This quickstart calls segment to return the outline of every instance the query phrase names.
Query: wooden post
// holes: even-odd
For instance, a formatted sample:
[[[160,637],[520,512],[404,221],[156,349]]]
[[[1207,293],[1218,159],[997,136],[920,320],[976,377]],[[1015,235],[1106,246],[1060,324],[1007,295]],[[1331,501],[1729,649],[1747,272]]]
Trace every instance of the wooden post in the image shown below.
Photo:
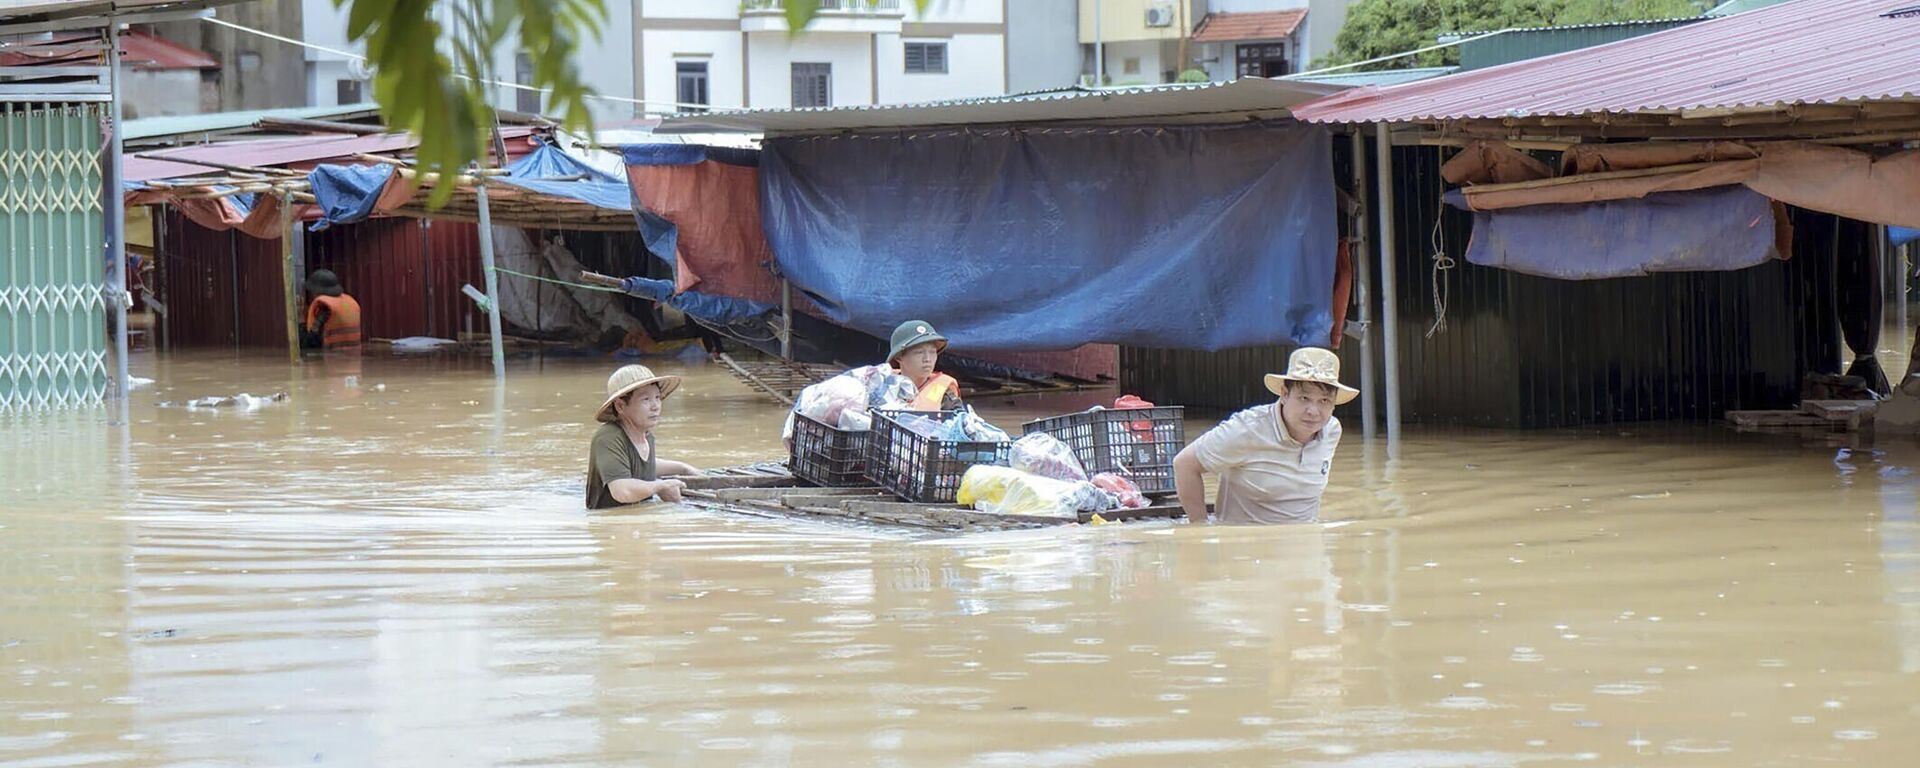
[[[1390,454],[1398,441],[1400,422],[1399,368],[1397,340],[1397,300],[1395,274],[1394,189],[1392,170],[1391,126],[1386,123],[1378,123],[1375,135],[1379,240],[1375,248],[1380,257],[1384,376],[1384,393],[1386,428]]]
[[[292,216],[292,201],[286,193],[278,193],[280,202],[280,223],[282,267],[282,278],[286,319],[285,325],[287,348],[290,363],[298,364],[300,353],[300,340],[299,336],[300,318],[299,291],[297,287],[299,278],[294,268],[293,257],[293,241],[296,236],[297,225]]]
[[[1369,241],[1367,234],[1368,213],[1367,178],[1365,174],[1366,151],[1364,128],[1356,125],[1351,136],[1353,197],[1359,213],[1352,220],[1351,234],[1353,239],[1352,257],[1357,267],[1355,285],[1359,314],[1361,358],[1361,401],[1364,439],[1369,443],[1374,439],[1377,421],[1375,384],[1374,335],[1371,282],[1372,269],[1366,246]]]
[[[786,360],[792,360],[791,347],[791,288],[790,283],[784,276],[781,280],[781,316],[782,326],[780,334],[780,343],[781,357]]]

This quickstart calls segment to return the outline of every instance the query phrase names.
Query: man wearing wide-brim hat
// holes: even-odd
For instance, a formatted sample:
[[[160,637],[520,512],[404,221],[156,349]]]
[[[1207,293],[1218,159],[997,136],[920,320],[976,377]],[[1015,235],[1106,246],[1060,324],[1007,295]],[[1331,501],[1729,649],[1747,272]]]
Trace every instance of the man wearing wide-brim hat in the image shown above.
[[[585,499],[588,509],[603,509],[657,498],[671,502],[679,501],[685,484],[672,476],[698,474],[698,470],[688,463],[658,458],[654,430],[661,418],[664,400],[680,387],[680,376],[656,375],[644,365],[627,365],[615,371],[606,382],[606,398],[594,415],[601,424],[592,437]]]
[[[1173,462],[1177,495],[1191,522],[1207,523],[1204,472],[1219,475],[1219,491],[1215,506],[1216,518],[1222,523],[1267,524],[1316,521],[1341,432],[1340,422],[1331,414],[1335,406],[1349,402],[1360,392],[1339,382],[1339,358],[1328,349],[1305,347],[1292,352],[1286,373],[1265,375],[1266,388],[1278,397],[1277,401],[1238,412],[1183,449]]]

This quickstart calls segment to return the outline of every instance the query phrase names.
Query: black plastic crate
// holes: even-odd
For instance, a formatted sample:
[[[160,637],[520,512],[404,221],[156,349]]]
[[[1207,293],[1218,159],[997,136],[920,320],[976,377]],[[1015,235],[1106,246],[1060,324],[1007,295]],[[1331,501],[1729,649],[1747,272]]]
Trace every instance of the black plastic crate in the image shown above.
[[[945,423],[957,417],[961,411],[918,412],[889,412],[875,411],[867,448],[867,478],[908,501],[924,503],[954,503],[964,472],[972,466],[984,464],[1006,466],[1010,459],[1011,441],[951,441],[926,437],[900,424],[896,417],[909,414]]]
[[[819,486],[834,487],[858,487],[871,485],[864,473],[869,432],[837,429],[802,414],[795,413],[789,469],[795,477]]]
[[[1129,478],[1145,495],[1174,493],[1173,459],[1185,445],[1184,409],[1178,405],[1130,409],[1099,409],[1037,420],[1024,424],[1024,434],[1044,432],[1060,440],[1071,448],[1089,474],[1110,473]]]

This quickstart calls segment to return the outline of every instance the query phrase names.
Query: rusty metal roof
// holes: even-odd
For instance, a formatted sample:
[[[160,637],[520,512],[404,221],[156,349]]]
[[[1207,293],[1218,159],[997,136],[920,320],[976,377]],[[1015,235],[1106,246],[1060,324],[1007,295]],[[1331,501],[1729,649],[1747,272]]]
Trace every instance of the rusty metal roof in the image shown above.
[[[1356,89],[1293,108],[1297,119],[1321,123],[1412,122],[1645,112],[1666,113],[1746,107],[1920,99],[1920,18],[1886,16],[1917,0],[1797,0],[1787,3],[1600,46],[1402,85]]]
[[[1218,12],[1208,14],[1193,33],[1192,41],[1198,43],[1230,42],[1284,39],[1293,34],[1309,12],[1305,9],[1258,12]]]

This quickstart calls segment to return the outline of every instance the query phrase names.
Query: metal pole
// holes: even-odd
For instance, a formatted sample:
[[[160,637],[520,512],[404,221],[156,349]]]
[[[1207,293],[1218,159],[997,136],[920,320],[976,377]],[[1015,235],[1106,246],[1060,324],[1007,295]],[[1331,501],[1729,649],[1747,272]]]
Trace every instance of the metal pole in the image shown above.
[[[1390,125],[1379,122],[1375,138],[1378,205],[1378,242],[1375,249],[1379,254],[1381,269],[1381,288],[1386,430],[1390,449],[1399,440],[1400,404],[1395,267],[1394,204]]]
[[[486,292],[492,360],[496,379],[504,380],[504,356],[499,302],[488,196],[483,176],[476,176],[476,194],[478,213],[478,231]]]
[[[109,80],[111,99],[111,138],[107,163],[105,226],[107,239],[107,250],[111,263],[109,272],[112,285],[105,295],[111,302],[116,331],[114,342],[117,363],[116,390],[124,407],[130,392],[130,377],[128,367],[127,311],[125,241],[125,201],[122,166],[124,124],[122,106],[120,68],[121,63],[119,21],[110,17],[108,25]]]
[[[1363,129],[1357,126],[1351,135],[1353,196],[1358,209],[1351,231],[1354,241],[1352,256],[1356,264],[1356,287],[1359,310],[1361,361],[1361,397],[1364,440],[1373,442],[1378,420],[1375,389],[1374,328],[1372,321],[1371,265],[1367,254],[1367,179],[1365,173],[1366,148]]]
[[[792,360],[791,347],[791,289],[790,282],[782,277],[781,284],[781,312],[782,328],[780,334],[780,341],[781,357],[786,360]]]
[[[1095,35],[1094,50],[1096,61],[1096,80],[1093,87],[1104,87],[1105,83],[1104,70],[1104,59],[1103,36],[1101,17],[1102,0],[1094,0],[1094,17]]]

